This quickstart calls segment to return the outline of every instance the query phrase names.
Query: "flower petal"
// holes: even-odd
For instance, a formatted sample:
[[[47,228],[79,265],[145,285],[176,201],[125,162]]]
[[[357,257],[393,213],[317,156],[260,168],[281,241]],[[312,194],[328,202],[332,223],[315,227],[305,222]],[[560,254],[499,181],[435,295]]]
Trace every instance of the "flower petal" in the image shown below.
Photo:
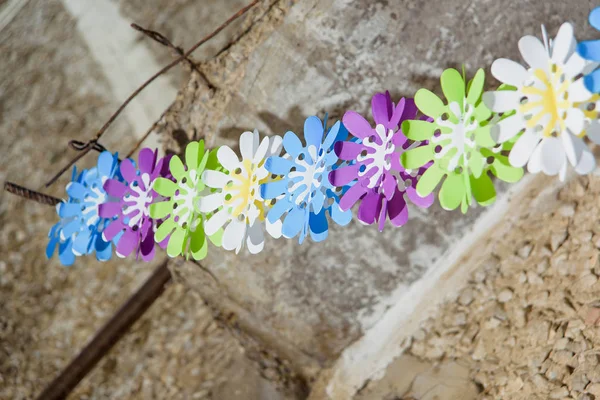
[[[224,196],[223,192],[218,192],[203,196],[198,199],[198,210],[203,213],[208,213],[213,211],[223,206],[224,202]]]
[[[492,204],[496,199],[496,191],[493,183],[491,179],[487,173],[483,173],[478,179],[472,176],[470,178],[470,182],[473,196],[478,203],[485,206]]]
[[[122,198],[125,194],[129,188],[125,184],[115,179],[109,179],[104,183],[103,187],[107,194],[110,196],[118,198]],[[122,165],[128,160],[125,160],[120,164]]]
[[[202,176],[202,180],[206,186],[213,188],[221,189],[225,187],[232,179],[229,175],[219,171],[209,170],[205,170]]]
[[[159,194],[166,197],[172,197],[178,189],[178,185],[174,182],[170,180],[165,178],[159,177],[154,181],[153,185],[153,189]]]
[[[156,164],[157,158],[157,151],[153,150],[149,148],[144,148],[139,151],[138,158],[139,169],[141,173],[146,173],[151,174],[153,171]]]
[[[377,219],[380,214],[382,203],[384,196],[378,193],[371,189],[362,200],[358,211],[357,218],[362,222],[369,225],[374,223]]]
[[[366,193],[367,189],[363,185],[359,184],[355,184],[344,194],[340,200],[339,204],[341,209],[345,211],[349,209]]]
[[[253,160],[256,149],[258,149],[259,142],[259,138],[253,132],[247,131],[242,133],[239,140],[239,149],[243,160]]]
[[[223,236],[222,243],[222,247],[226,250],[236,250],[236,254],[240,250],[243,245],[244,238],[246,234],[247,226],[245,221],[241,221],[236,218],[229,223],[225,229]]]
[[[118,257],[123,258],[129,256],[136,248],[139,244],[140,235],[130,229],[127,229],[124,233],[119,240],[115,252]]]
[[[536,37],[528,35],[523,37],[519,40],[518,47],[523,58],[531,68],[547,70],[549,66],[549,56],[542,42]]]
[[[353,111],[348,111],[343,115],[342,121],[345,126],[352,135],[360,139],[364,139],[371,135],[372,131],[371,124],[359,114]]]
[[[186,164],[188,167],[188,171],[197,169],[201,163],[201,161],[204,156],[204,141],[191,141],[186,147],[185,152],[185,156]]]
[[[504,58],[501,58],[496,60],[492,63],[491,70],[493,76],[500,81],[515,87],[519,87],[523,85],[525,81],[529,78],[529,74],[525,68],[520,64],[512,60]]]
[[[408,208],[404,198],[401,192],[397,191],[394,195],[391,200],[387,202],[387,211],[390,221],[392,225],[398,227],[404,225],[408,220]]]
[[[450,173],[443,183],[439,195],[440,206],[447,210],[454,210],[460,205],[465,195],[465,183],[461,174]]]
[[[353,165],[345,166],[332,171],[329,174],[329,180],[332,185],[338,187],[342,187],[350,183],[358,178],[358,172],[361,165],[355,164]]]
[[[360,143],[344,141],[342,142],[337,142],[334,146],[334,150],[337,156],[342,160],[349,160],[347,161],[355,160],[361,152],[366,147]]]
[[[592,152],[586,147],[582,153],[580,160],[575,169],[576,172],[581,175],[585,175],[590,173],[596,168],[596,163],[595,158]]]
[[[163,201],[151,204],[149,208],[149,213],[152,218],[157,219],[161,219],[166,217],[173,212],[173,203],[170,201]]]
[[[292,238],[299,234],[306,224],[307,214],[308,212],[306,208],[301,208],[295,205],[287,214],[283,221],[282,229],[282,233],[284,237],[288,238]]]
[[[311,116],[306,119],[304,123],[304,136],[306,143],[307,147],[311,145],[315,147],[317,152],[322,142],[324,130],[322,121],[316,116]]]
[[[520,99],[520,95],[517,91],[509,90],[499,90],[497,91],[485,92],[482,98],[485,105],[491,110],[498,113],[511,111],[517,108],[519,104]]]
[[[427,145],[425,146],[421,146],[405,152],[401,154],[401,163],[405,169],[414,169],[419,168],[423,166],[429,162],[434,159],[434,145]]]
[[[573,26],[569,23],[563,23],[560,27],[558,32],[552,44],[552,61],[556,64],[560,65],[564,63],[567,58],[572,54],[575,49],[576,41],[574,37]]]
[[[442,115],[445,111],[446,107],[443,102],[439,97],[429,90],[425,89],[419,89],[416,93],[414,99],[415,103],[420,111],[424,114],[435,119]],[[406,135],[406,132],[403,133]]]
[[[402,131],[405,136],[412,140],[416,141],[420,141],[429,140],[433,135],[436,129],[438,129],[438,125],[434,123],[426,121],[418,120],[405,120],[402,124]]]
[[[172,258],[176,257],[184,253],[184,242],[187,238],[186,231],[185,229],[176,229],[170,236],[166,251],[168,256]]]
[[[465,97],[465,83],[460,73],[456,69],[450,68],[445,70],[444,70],[441,76],[441,82],[442,90],[449,104],[453,102],[457,103],[462,111],[463,101]]]
[[[512,139],[516,135],[525,128],[526,123],[523,118],[521,114],[514,114],[510,116],[502,119],[496,124],[491,126],[491,135],[493,140],[499,143],[503,143],[508,140]]]
[[[221,229],[230,217],[229,211],[228,211],[227,207],[223,207],[223,208],[209,218],[204,224],[204,229],[207,235],[210,236],[214,235],[219,229]]]
[[[182,179],[186,174],[185,168],[181,160],[178,156],[174,155],[176,156],[172,156],[169,163],[169,167],[171,174],[176,180],[181,181]]]
[[[478,103],[482,95],[483,89],[485,82],[485,73],[482,68],[478,70],[474,77],[470,82],[468,90],[467,100],[470,104],[475,105]]]
[[[253,254],[257,254],[263,250],[265,241],[263,228],[262,223],[257,220],[248,230],[248,234],[246,240],[246,244],[250,253]]]
[[[583,78],[578,79],[569,86],[568,93],[568,98],[570,102],[583,102],[588,101],[592,97],[592,93],[588,89],[585,84],[585,79]]]
[[[530,130],[526,130],[517,140],[514,146],[510,152],[509,157],[510,164],[516,167],[522,167],[526,165],[529,159],[535,148],[541,140],[540,135]]]
[[[344,211],[340,208],[338,203],[333,203],[330,208],[330,214],[333,221],[337,224],[341,226],[345,226],[351,222],[352,218],[352,211],[348,210]]]
[[[391,103],[391,99],[389,98],[389,94],[377,93],[372,97],[371,102],[371,107],[373,118],[376,124],[380,124],[384,125],[388,129],[394,129],[390,126],[391,109],[388,108],[389,103]]]
[[[543,139],[539,146],[542,146],[541,153],[541,162],[542,170],[546,175],[557,175],[567,160],[566,159],[565,151],[561,142],[561,140],[555,137],[549,137]]]
[[[287,175],[290,171],[295,165],[294,161],[292,159],[274,156],[272,156],[267,159],[265,163],[265,167],[267,171],[273,174],[280,175]]]
[[[310,213],[309,220],[309,225],[311,238],[316,242],[322,241],[326,239],[328,235],[328,223],[326,215],[326,210],[323,208],[318,214]]]
[[[217,157],[219,161],[224,168],[231,173],[241,164],[236,154],[230,147],[226,146],[221,146],[217,152]]]

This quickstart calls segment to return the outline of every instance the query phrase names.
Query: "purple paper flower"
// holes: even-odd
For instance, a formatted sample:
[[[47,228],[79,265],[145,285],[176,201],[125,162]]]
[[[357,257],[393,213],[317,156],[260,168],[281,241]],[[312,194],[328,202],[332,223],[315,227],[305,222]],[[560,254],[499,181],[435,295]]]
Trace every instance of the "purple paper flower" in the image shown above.
[[[145,147],[140,151],[138,159],[139,165],[137,169],[133,161],[129,159],[123,160],[120,165],[120,170],[125,182],[113,179],[106,180],[104,187],[110,199],[99,207],[99,216],[106,218],[115,218],[106,228],[103,233],[104,240],[110,240],[121,232],[124,232],[117,244],[116,253],[118,257],[126,257],[135,251],[136,257],[141,257],[145,262],[153,259],[155,251],[154,233],[160,221],[153,220],[149,215],[149,207],[158,195],[152,188],[154,180],[159,177],[170,177],[168,158],[158,159],[157,152]],[[168,238],[159,244],[162,248],[166,247]]]
[[[396,106],[392,101],[390,94],[388,92],[375,94],[372,99],[372,112],[376,127],[373,128],[367,120],[357,113],[352,111],[346,112],[342,120],[344,125],[357,140],[335,143],[335,152],[341,160],[347,160],[349,164],[331,172],[329,178],[333,185],[342,186],[353,184],[342,197],[340,204],[342,210],[349,210],[356,202],[361,201],[358,212],[358,219],[365,224],[372,224],[378,222],[380,232],[385,227],[386,214],[393,226],[401,226],[408,221],[408,211],[405,195],[411,202],[420,207],[428,207],[434,202],[433,194],[423,198],[416,193],[415,187],[418,180],[425,170],[427,166],[414,170],[405,170],[400,162],[400,155],[406,150],[420,146],[420,142],[409,142],[400,129],[401,123],[405,120],[416,118],[418,110],[413,100],[402,98]]]

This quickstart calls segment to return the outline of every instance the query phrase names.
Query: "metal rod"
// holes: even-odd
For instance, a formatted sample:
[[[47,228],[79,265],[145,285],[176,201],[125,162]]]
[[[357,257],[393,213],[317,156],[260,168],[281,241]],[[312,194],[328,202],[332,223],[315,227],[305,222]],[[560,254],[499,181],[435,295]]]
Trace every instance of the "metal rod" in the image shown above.
[[[61,202],[62,200],[58,198],[39,192],[26,188],[11,182],[5,182],[4,186],[4,190],[15,195],[31,200],[35,201],[41,204],[49,205],[53,206]]]
[[[165,259],[145,282],[97,333],[93,338],[70,363],[45,389],[36,399],[41,400],[53,400],[64,399],[124,335],[129,329],[144,313],[162,293],[166,285],[171,279],[171,274],[167,266],[168,259]]]

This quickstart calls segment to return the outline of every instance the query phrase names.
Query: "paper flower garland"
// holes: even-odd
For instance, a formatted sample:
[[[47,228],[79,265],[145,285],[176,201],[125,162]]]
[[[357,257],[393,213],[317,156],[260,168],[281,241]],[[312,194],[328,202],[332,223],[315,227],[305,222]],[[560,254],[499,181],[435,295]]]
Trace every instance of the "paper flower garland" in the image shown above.
[[[575,52],[575,40],[572,26],[566,23],[561,26],[551,48],[548,42],[544,44],[536,37],[526,36],[519,41],[519,48],[522,56],[528,65],[528,69],[513,61],[506,59],[497,59],[492,65],[492,74],[500,81],[517,89],[483,93],[483,101],[493,112],[504,113],[514,111],[514,115],[505,118],[493,127],[492,134],[501,144],[519,135],[509,155],[509,161],[513,166],[521,167],[526,164],[531,173],[543,172],[548,175],[558,175],[562,181],[566,174],[568,164],[572,165],[578,174],[587,174],[595,168],[595,160],[591,152],[582,140],[586,119],[584,113],[578,105],[590,100],[592,94],[585,88],[583,78],[577,77],[585,72],[587,63]]]
[[[366,224],[378,223],[379,230],[382,231],[387,217],[394,226],[404,225],[408,219],[408,209],[404,194],[416,205],[422,207],[430,207],[434,196],[420,197],[413,188],[425,169],[407,171],[400,163],[400,155],[408,148],[421,146],[417,143],[410,144],[398,126],[404,120],[416,118],[417,110],[412,99],[401,99],[397,106],[392,102],[389,94],[378,93],[372,99],[372,112],[375,123],[374,129],[359,113],[348,111],[343,117],[343,123],[356,140],[354,141],[337,142],[334,147],[339,158],[350,162],[350,164],[330,172],[330,180],[333,185],[338,186],[352,185],[340,200],[340,206],[343,211],[349,210],[355,203],[360,202],[357,219]]]
[[[284,135],[260,138],[258,132],[244,132],[238,141],[241,158],[227,145],[207,152],[202,141],[189,143],[185,150],[185,165],[178,156],[159,159],[155,150],[142,149],[137,167],[131,159],[118,164],[117,154],[101,153],[96,167],[78,174],[75,168],[67,189],[68,199],[56,206],[60,221],[51,228],[46,253],[49,258],[57,251],[61,264],[72,265],[78,256],[95,252],[98,260],[109,260],[114,242],[119,258],[134,254],[146,262],[154,258],[156,242],[172,257],[181,255],[199,260],[207,256],[208,242],[239,253],[245,246],[252,255],[264,250],[265,230],[273,237],[297,238],[302,244],[308,235],[317,243],[329,236],[328,215],[337,225],[348,225],[352,217],[351,208],[359,202],[357,220],[383,230],[387,219],[396,227],[408,222],[408,201],[422,208],[431,206],[436,188],[443,209],[467,211],[474,203],[485,206],[495,202],[496,192],[492,177],[511,183],[520,180],[525,164],[531,173],[542,172],[564,179],[569,164],[580,174],[587,174],[595,168],[595,159],[583,139],[587,138],[600,145],[600,70],[600,40],[583,41],[577,45],[571,24],[562,24],[554,41],[549,41],[543,27],[543,42],[530,35],[519,40],[519,49],[527,66],[503,58],[493,62],[490,72],[503,84],[495,91],[483,93],[485,71],[478,70],[471,82],[454,69],[444,70],[440,80],[445,102],[426,88],[417,91],[414,100],[403,98],[394,105],[389,92],[376,94],[371,101],[374,126],[356,112],[349,111],[330,128],[316,116],[305,119],[303,138],[290,131]],[[590,13],[590,24],[600,30],[600,6]]]
[[[253,132],[243,132],[239,140],[239,146],[242,157],[240,161],[233,150],[226,146],[221,146],[217,152],[217,159],[226,171],[206,171],[202,178],[209,187],[218,191],[199,199],[199,208],[203,213],[217,211],[207,220],[205,228],[208,235],[214,234],[227,224],[223,234],[222,247],[227,250],[234,250],[237,254],[246,243],[249,253],[256,254],[264,248],[264,227],[266,204],[261,195],[260,185],[269,182],[269,175],[264,165],[266,158],[280,153],[282,140],[280,136],[266,137],[261,141],[257,130]],[[272,224],[267,221],[266,225],[267,231],[273,236],[278,238],[281,234],[281,224]]]
[[[464,214],[471,205],[473,197],[480,205],[489,205],[496,200],[496,192],[488,171],[500,179],[509,182],[516,182],[523,176],[523,169],[510,166],[506,157],[500,154],[501,148],[496,148],[496,142],[491,138],[488,120],[492,114],[481,100],[485,78],[484,71],[480,69],[472,80],[467,83],[456,69],[447,69],[442,73],[441,80],[442,89],[447,101],[447,105],[429,90],[421,89],[415,94],[415,102],[420,111],[435,119],[431,121],[405,121],[401,128],[409,139],[420,141],[428,141],[428,145],[409,150],[403,154],[401,159],[404,166],[408,168],[419,168],[433,160],[433,165],[428,168],[417,184],[416,191],[420,196],[429,196],[444,177],[444,181],[439,192],[439,202],[444,209],[452,210],[460,206]]]
[[[328,177],[330,172],[335,169],[338,158],[333,149],[334,144],[347,137],[347,132],[339,120],[326,132],[326,122],[322,122],[317,116],[307,118],[304,125],[304,138],[307,145],[303,146],[298,136],[291,131],[286,133],[283,139],[283,146],[286,153],[281,157],[272,155],[265,163],[266,170],[271,174],[280,175],[280,179],[263,184],[261,188],[262,197],[266,200],[276,200],[275,204],[266,217],[270,223],[276,223],[286,214],[282,224],[282,234],[287,238],[298,236],[300,245],[309,233],[315,243],[326,239],[328,235],[327,212],[335,223],[343,226],[349,223],[352,217],[351,210],[342,211],[339,205],[339,197],[335,187],[330,183]]]
[[[71,182],[67,185],[66,190],[69,197],[67,201],[58,204],[56,208],[60,221],[51,228],[49,235],[50,240],[46,250],[46,255],[50,258],[53,254],[56,246],[58,245],[59,259],[63,265],[72,265],[76,256],[86,255],[95,252],[97,260],[102,261],[110,260],[112,253],[111,242],[103,239],[102,234],[109,220],[98,215],[98,207],[107,200],[107,195],[103,187],[105,181],[112,178],[120,179],[118,172],[118,156],[105,151],[100,154],[96,166],[88,170],[84,170],[78,175],[74,167]],[[117,241],[120,236],[116,236],[112,240]]]
[[[169,167],[174,180],[158,177],[154,182],[153,188],[160,195],[167,199],[150,205],[150,217],[154,219],[165,219],[155,232],[155,240],[160,243],[169,236],[167,248],[167,254],[171,257],[182,255],[186,257],[190,255],[196,260],[200,260],[206,257],[208,248],[207,240],[204,227],[205,219],[198,206],[201,196],[205,189],[205,184],[201,177],[206,168],[217,168],[215,163],[209,164],[209,152],[204,150],[204,142],[193,141],[186,146],[185,155],[185,167],[178,155],[170,158]],[[207,236],[216,245],[220,247],[221,233],[218,229]]]
[[[104,184],[104,189],[112,199],[99,206],[99,216],[105,218],[115,218],[108,225],[103,233],[104,240],[111,240],[121,233],[116,249],[117,256],[125,257],[135,252],[136,258],[140,257],[145,261],[150,261],[154,258],[155,248],[155,233],[157,222],[150,217],[149,212],[150,206],[159,195],[153,190],[153,184],[158,177],[170,178],[168,159],[158,158],[156,150],[145,148],[140,151],[138,159],[139,165],[137,170],[132,160],[127,159],[122,161],[120,165],[120,172],[124,182],[118,179],[108,179]],[[167,244],[167,238],[159,243],[163,249]]]
[[[577,49],[582,58],[600,63],[600,39],[594,40],[584,41],[578,44]],[[600,93],[600,69],[597,69],[584,77],[584,82],[588,90],[593,93]],[[600,6],[592,10],[589,16],[589,22],[591,26],[600,31]]]

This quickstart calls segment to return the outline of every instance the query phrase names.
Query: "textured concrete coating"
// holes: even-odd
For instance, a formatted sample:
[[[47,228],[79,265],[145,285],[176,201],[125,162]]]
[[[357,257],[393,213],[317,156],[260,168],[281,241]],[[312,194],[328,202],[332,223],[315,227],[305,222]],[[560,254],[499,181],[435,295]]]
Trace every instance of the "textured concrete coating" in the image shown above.
[[[468,74],[473,74],[479,67],[487,69],[495,57],[519,58],[517,41],[524,34],[541,35],[540,24],[544,23],[552,35],[563,21],[572,21],[583,27],[593,3],[588,1],[500,2],[479,0],[470,2],[306,0],[297,2],[281,26],[251,52],[244,75],[220,119],[217,143],[236,144],[239,133],[255,127],[267,134],[284,134],[289,128],[300,134],[304,117],[329,111],[330,117],[339,118],[346,109],[368,112],[371,94],[388,88],[395,97],[412,95],[421,86],[440,93],[438,77],[444,68],[465,66]],[[343,349],[377,321],[389,306],[396,303],[412,283],[421,278],[437,263],[443,263],[443,257],[470,228],[482,210],[471,210],[466,217],[459,212],[445,212],[436,205],[425,211],[412,208],[410,222],[401,229],[386,228],[383,233],[354,221],[348,227],[331,229],[328,241],[318,244],[306,243],[302,246],[291,240],[268,241],[265,252],[257,256],[241,255],[212,251],[206,263],[227,287],[228,295],[299,348],[321,362],[333,360]],[[586,26],[577,32],[580,37],[589,37],[592,31]],[[229,57],[238,57],[234,47]],[[488,77],[490,89],[496,83]]]

